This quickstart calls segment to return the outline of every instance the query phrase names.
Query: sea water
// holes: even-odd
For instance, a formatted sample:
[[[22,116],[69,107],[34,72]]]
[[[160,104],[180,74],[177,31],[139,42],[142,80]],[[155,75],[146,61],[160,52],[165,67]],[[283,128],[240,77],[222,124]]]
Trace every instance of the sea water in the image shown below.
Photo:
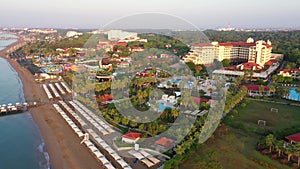
[[[46,169],[50,168],[49,157],[45,147],[45,144],[43,139],[38,128],[34,122],[29,112],[25,112],[25,113],[9,115],[1,115],[0,118],[0,169]],[[14,103],[21,102],[19,103],[25,102],[23,91],[23,87],[21,82],[16,71],[11,67],[7,60],[0,58],[0,105],[5,104]],[[6,42],[8,41],[2,42],[5,40],[0,40],[0,47],[4,46],[4,47],[15,41],[9,39],[10,43]]]

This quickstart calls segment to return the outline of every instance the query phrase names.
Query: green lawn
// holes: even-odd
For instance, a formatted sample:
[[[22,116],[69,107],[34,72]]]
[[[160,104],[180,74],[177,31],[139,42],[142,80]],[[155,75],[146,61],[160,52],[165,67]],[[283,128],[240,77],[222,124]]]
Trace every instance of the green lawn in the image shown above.
[[[239,125],[245,128],[243,129],[250,132],[254,132],[260,134],[264,134],[261,132],[275,132],[289,128],[294,127],[300,127],[300,107],[295,106],[278,104],[261,102],[251,101],[247,106],[243,108],[240,106],[237,108],[238,114],[234,116],[233,120],[225,120],[225,124],[230,124],[228,125],[237,126]],[[257,125],[258,120],[264,120],[268,123],[265,127]],[[279,110],[278,113],[269,111],[271,108],[275,108]]]
[[[226,118],[223,123],[209,140],[205,143],[181,165],[180,168],[196,169],[201,168],[219,168],[220,164],[225,169],[271,169],[275,168],[282,169],[287,169],[292,167],[280,164],[278,161],[272,161],[269,156],[264,156],[255,150],[255,147],[260,138],[265,136],[267,133],[272,132],[285,131],[285,129],[293,127],[300,128],[300,107],[252,101],[247,106],[242,108],[240,105],[237,109],[239,114],[230,114],[229,116],[233,115],[233,118]],[[259,119],[267,121],[267,127],[258,126],[257,122]],[[271,107],[279,109],[279,113],[270,112]]]

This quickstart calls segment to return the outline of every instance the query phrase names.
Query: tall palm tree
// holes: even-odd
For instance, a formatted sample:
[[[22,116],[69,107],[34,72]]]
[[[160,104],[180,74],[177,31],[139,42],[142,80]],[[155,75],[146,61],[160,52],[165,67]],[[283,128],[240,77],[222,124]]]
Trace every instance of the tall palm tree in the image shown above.
[[[295,155],[298,156],[298,167],[300,167],[300,143],[297,143],[295,146]]]
[[[269,152],[272,152],[272,147],[273,149],[275,139],[273,134],[269,134],[266,138],[266,145],[269,146]]]
[[[281,157],[282,153],[284,149],[284,143],[285,145],[284,141],[280,140],[281,141],[277,141],[275,145],[275,149],[278,153],[278,157]]]
[[[284,152],[288,155],[288,159],[287,159],[289,162],[294,153],[294,146],[292,144],[288,144],[285,148]]]
[[[260,85],[258,90],[259,90],[260,95],[263,96],[263,91],[264,93],[265,87],[262,85]]]

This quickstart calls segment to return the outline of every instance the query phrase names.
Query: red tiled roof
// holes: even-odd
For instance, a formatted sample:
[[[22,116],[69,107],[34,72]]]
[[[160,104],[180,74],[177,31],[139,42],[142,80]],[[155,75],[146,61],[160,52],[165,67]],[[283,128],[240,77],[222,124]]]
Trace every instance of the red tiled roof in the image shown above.
[[[276,63],[272,60],[269,61],[265,63],[266,66],[270,66],[274,63]]]
[[[139,138],[141,138],[141,133],[133,132],[129,132],[122,136],[123,137],[129,139],[135,140]]]
[[[115,45],[119,45],[125,47],[127,46],[127,43],[125,42],[116,42]]]
[[[193,98],[196,103],[196,104],[200,104],[204,102],[206,103],[210,100],[204,98],[194,97]]]
[[[294,142],[300,142],[300,133],[298,133],[288,136],[284,137],[287,139]]]
[[[259,91],[259,86],[261,85],[251,84],[247,84],[244,86],[246,86],[248,90],[253,91]],[[265,92],[269,91],[269,87],[268,86],[264,86],[264,90]]]
[[[243,69],[248,70],[253,70],[254,66],[255,68],[255,70],[259,70],[263,68],[259,65],[255,63],[251,62],[246,62],[248,63],[243,63],[242,66],[244,66]],[[241,66],[238,67],[241,68]]]
[[[300,70],[299,68],[292,68],[291,71],[295,72],[299,72]]]
[[[282,69],[280,70],[279,71],[279,72],[288,73],[292,72],[291,71],[290,69]]]
[[[219,46],[226,46],[241,47],[247,47],[256,46],[256,43],[252,43],[242,42],[227,42],[223,43],[219,43]]]
[[[174,140],[166,138],[167,137],[162,137],[162,138],[156,141],[155,144],[160,145],[166,147],[167,147],[171,146],[174,142]]]
[[[100,95],[99,98],[101,98],[103,102],[104,102],[108,101],[113,100],[113,95],[111,94],[103,94],[105,95]]]

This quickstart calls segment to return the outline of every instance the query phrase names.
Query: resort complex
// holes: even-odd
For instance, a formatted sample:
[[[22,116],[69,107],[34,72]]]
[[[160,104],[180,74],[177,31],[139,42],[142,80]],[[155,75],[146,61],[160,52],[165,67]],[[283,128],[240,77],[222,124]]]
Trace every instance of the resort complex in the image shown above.
[[[195,163],[195,167],[215,166],[211,168],[221,168],[221,163],[228,168],[233,167],[220,159],[225,149],[229,149],[253,168],[270,165],[270,168],[294,166],[300,156],[298,152],[300,127],[296,121],[300,118],[299,114],[300,88],[299,78],[300,60],[294,62],[289,53],[280,52],[277,39],[272,47],[270,39],[266,41],[249,38],[244,42],[236,40],[225,42],[218,38],[220,31],[206,31],[215,42],[209,43],[196,43],[186,44],[170,35],[187,38],[193,36],[195,32],[171,30],[167,32],[142,33],[138,31],[120,30],[79,30],[30,29],[14,30],[2,30],[18,36],[19,41],[2,51],[3,55],[24,78],[26,101],[14,104],[1,103],[0,112],[3,116],[27,111],[38,112],[33,115],[43,127],[42,132],[47,131],[55,135],[45,139],[50,148],[60,145],[59,154],[64,161],[70,158],[78,159],[83,158],[83,162],[75,160],[74,165],[111,169],[116,168],[130,169],[165,168],[188,168]],[[267,35],[243,32],[243,37],[253,35],[258,39],[262,37],[273,37],[273,31]],[[50,160],[55,158],[55,151],[50,149]],[[224,156],[227,161],[234,160],[229,156]],[[68,138],[64,137],[64,132],[68,133]],[[60,162],[54,165],[61,167]],[[193,156],[198,159],[193,161]]]

